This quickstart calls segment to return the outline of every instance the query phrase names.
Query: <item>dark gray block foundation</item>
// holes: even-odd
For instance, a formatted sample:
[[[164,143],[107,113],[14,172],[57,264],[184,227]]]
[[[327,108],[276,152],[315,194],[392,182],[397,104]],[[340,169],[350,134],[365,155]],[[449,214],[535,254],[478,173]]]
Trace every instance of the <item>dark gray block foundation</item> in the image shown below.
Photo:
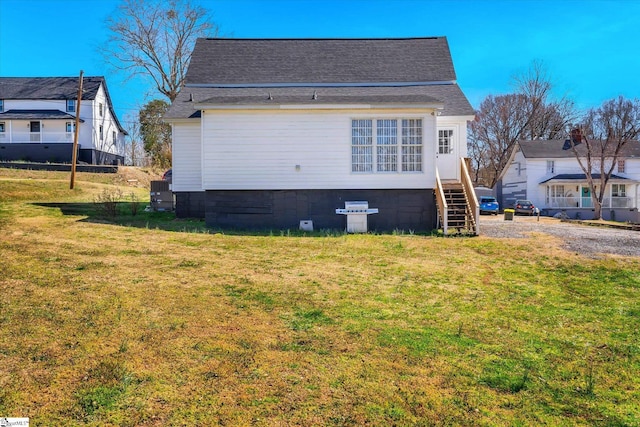
[[[312,220],[314,230],[327,229],[344,229],[346,225],[346,216],[334,213],[337,208],[344,208],[344,201],[359,200],[369,201],[369,208],[379,208],[379,213],[368,216],[368,231],[388,231],[399,230],[421,232],[432,231],[436,226],[436,209],[434,191],[430,189],[417,190],[413,189],[386,189],[381,190],[213,190],[202,192],[176,192],[176,215],[180,218],[204,218],[208,227],[255,230],[278,229],[298,229],[301,220]]]

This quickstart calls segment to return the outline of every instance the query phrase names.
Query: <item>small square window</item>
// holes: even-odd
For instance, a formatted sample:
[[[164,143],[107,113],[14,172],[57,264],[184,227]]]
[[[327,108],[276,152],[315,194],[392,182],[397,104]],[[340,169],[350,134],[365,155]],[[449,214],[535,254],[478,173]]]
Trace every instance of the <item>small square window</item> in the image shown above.
[[[67,100],[67,112],[74,112],[76,111],[75,102],[74,100]]]

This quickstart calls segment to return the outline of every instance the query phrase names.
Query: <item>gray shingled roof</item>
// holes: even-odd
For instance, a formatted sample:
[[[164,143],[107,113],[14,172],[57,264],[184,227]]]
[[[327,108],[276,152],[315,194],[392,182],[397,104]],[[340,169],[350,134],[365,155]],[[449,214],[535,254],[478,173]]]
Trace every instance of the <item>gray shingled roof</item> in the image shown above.
[[[78,89],[78,77],[0,77],[0,99],[26,100],[31,99],[56,100],[77,99]],[[95,77],[83,77],[83,100],[94,100],[101,84],[104,83],[104,77],[99,76]]]
[[[240,84],[309,83],[358,83],[455,81],[456,77],[446,37],[391,39],[197,39],[186,78],[186,85],[197,84],[236,85]]]
[[[539,183],[542,184],[552,181],[576,181],[574,180],[582,181],[586,181],[586,174],[558,174]],[[628,180],[627,178],[614,174],[612,174],[610,178],[612,180]],[[591,175],[594,180],[599,180],[601,174],[595,173]]]
[[[455,82],[455,75],[446,37],[403,39],[198,39],[187,74],[185,86],[165,115],[165,119],[193,118],[200,115],[194,110],[203,105],[231,106],[236,105],[342,104],[395,105],[427,104],[442,109],[441,114],[447,116],[476,114],[467,99]],[[312,98],[315,91],[317,99]]]
[[[8,110],[8,111],[0,113],[0,120],[4,119],[9,120],[15,119],[22,120],[75,120],[75,116],[59,110]],[[79,122],[85,122],[81,118]]]
[[[196,108],[201,104],[228,105],[275,105],[298,104],[342,104],[346,103],[357,104],[432,104],[438,108],[444,107],[441,113],[443,116],[464,115],[473,115],[474,112],[463,93],[457,85],[443,85],[412,86],[394,87],[328,87],[316,88],[312,87],[270,88],[198,88],[187,87],[182,90],[165,115],[166,119],[186,118],[192,116]],[[313,100],[314,91],[318,99]],[[273,99],[269,100],[269,93]]]
[[[0,77],[0,99],[7,100],[58,100],[77,99],[79,77]],[[119,130],[128,136],[128,134],[120,123],[115,113],[104,76],[83,76],[83,91],[82,100],[94,100],[101,85],[103,86],[107,100],[108,106]]]
[[[519,145],[523,155],[527,158],[571,158],[576,156],[570,146],[565,146],[565,139],[560,140],[545,140],[519,141]],[[622,148],[621,156],[627,158],[640,158],[640,142],[636,141],[631,141]],[[586,148],[585,144],[577,144],[576,149],[580,155],[584,156],[586,153]]]

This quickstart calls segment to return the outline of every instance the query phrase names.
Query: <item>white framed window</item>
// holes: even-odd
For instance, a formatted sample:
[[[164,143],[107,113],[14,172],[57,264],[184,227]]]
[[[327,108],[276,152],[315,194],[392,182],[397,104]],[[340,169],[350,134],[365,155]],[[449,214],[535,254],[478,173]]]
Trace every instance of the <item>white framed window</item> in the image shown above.
[[[352,120],[352,172],[373,172],[373,138],[372,119],[366,120]]]
[[[552,196],[553,198],[557,198],[564,197],[565,192],[564,185],[552,185],[551,188],[552,192]]]
[[[67,100],[67,104],[66,111],[69,112],[75,112],[76,110],[76,104],[75,100]]]
[[[99,116],[102,117],[103,115],[103,104],[101,103],[98,104],[99,108]]]
[[[618,173],[625,173],[625,159],[619,159],[617,163],[617,169]]]
[[[422,172],[422,119],[402,119],[402,172]]]
[[[438,154],[447,154],[452,153],[453,149],[453,137],[454,133],[453,129],[439,129],[438,132]]]
[[[626,185],[624,184],[612,184],[612,197],[626,197]]]
[[[547,160],[546,165],[547,163],[547,173],[550,174],[554,174],[555,172],[555,161],[551,160]]]
[[[352,119],[352,147],[351,154],[352,172],[377,172],[381,173],[392,172],[422,172],[422,144],[423,138],[422,119],[401,119],[392,118],[388,119]]]
[[[0,122],[0,141],[5,139],[6,136],[5,131],[6,130],[5,126],[5,122]]]
[[[0,99],[0,112],[3,112],[4,110],[4,100],[2,99]]]
[[[377,120],[376,133],[377,131],[376,140],[376,156],[377,172],[396,172],[398,164],[397,151],[397,119],[385,119],[383,120]]]
[[[73,133],[75,130],[75,123],[71,122],[66,122],[66,132],[69,133]]]

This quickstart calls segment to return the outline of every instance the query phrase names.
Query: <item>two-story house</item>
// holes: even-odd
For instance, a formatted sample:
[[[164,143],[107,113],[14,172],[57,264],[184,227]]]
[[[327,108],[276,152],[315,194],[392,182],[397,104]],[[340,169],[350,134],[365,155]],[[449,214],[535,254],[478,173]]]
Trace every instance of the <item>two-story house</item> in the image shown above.
[[[0,77],[0,160],[20,160],[38,162],[56,162],[67,163],[71,162],[75,129],[75,121],[78,110],[77,102],[79,83],[79,77]],[[117,164],[123,161],[122,152],[126,133],[115,114],[104,77],[83,77],[83,91],[80,107],[79,143],[78,161],[90,164]]]
[[[344,229],[345,217],[335,213],[349,201],[365,201],[379,212],[369,217],[369,230],[431,230],[438,225],[438,213],[447,210],[438,182],[459,183],[465,177],[463,159],[467,153],[467,121],[473,118],[474,111],[458,85],[446,37],[398,39],[197,39],[184,86],[164,118],[172,126],[173,148],[173,186],[178,217],[203,217],[210,226],[249,228],[296,228],[301,220],[311,220],[316,229]]]
[[[546,215],[553,215],[563,211],[571,218],[592,219],[594,210],[591,190],[584,172],[581,168],[569,140],[535,140],[533,141],[519,141],[513,151],[507,164],[498,181],[496,189],[501,206],[510,207],[518,199],[528,199]],[[632,141],[624,146],[615,165],[611,164],[612,160],[605,160],[605,167],[614,166],[613,172],[606,188],[602,208],[603,218],[624,221],[640,222],[638,208],[640,197],[640,142]],[[586,144],[577,144],[575,148],[585,164]],[[599,165],[594,163],[592,174],[594,179],[599,180]]]

